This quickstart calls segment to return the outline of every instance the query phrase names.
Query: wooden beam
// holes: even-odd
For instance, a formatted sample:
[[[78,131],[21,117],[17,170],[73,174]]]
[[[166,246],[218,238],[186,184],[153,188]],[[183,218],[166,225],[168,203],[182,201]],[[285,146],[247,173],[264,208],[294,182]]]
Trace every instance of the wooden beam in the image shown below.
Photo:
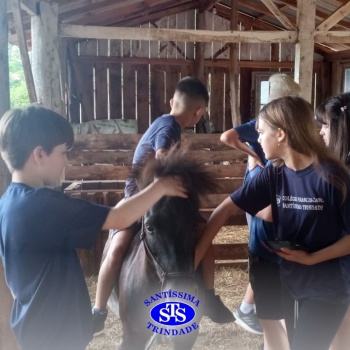
[[[350,12],[350,1],[347,2],[347,3],[341,6],[330,16],[321,23],[320,23],[316,29],[318,31],[326,31],[333,27],[336,24]]]
[[[0,118],[10,107],[10,101],[9,78],[9,67],[8,44],[8,31],[7,2],[0,2],[0,78],[1,76],[0,83]]]
[[[215,261],[216,260],[226,260],[247,259],[248,257],[248,247],[247,243],[223,243],[219,244],[217,243],[212,245],[214,250],[213,252]]]
[[[151,64],[151,65],[174,66],[193,66],[196,62],[193,60],[169,59],[163,59],[161,58],[157,59],[153,59],[138,57],[127,57],[127,58],[112,56],[84,56],[86,55],[77,57],[78,64],[80,60],[84,62],[97,62],[110,64],[117,63],[122,63],[125,65],[146,65]],[[275,62],[267,61],[239,61],[238,64],[240,68],[275,69],[281,68],[288,69],[292,69],[294,66],[294,62],[288,61]],[[206,59],[204,62],[205,67],[220,67],[229,68],[229,60],[222,59],[214,60],[210,59]],[[320,62],[314,62],[315,69],[320,67]]]
[[[0,1],[0,80],[0,118],[10,107],[9,75],[8,39],[8,26],[7,5],[7,1]],[[1,303],[0,322],[0,349],[13,350],[17,350],[18,348],[10,327],[10,317],[13,301],[12,295],[10,293],[6,283],[3,264],[0,258],[0,299]],[[2,158],[0,158],[0,196],[5,192],[11,180],[10,174]]]
[[[297,7],[297,1],[295,0],[280,0],[280,2],[296,9]],[[336,26],[342,27],[342,28],[346,29],[350,29],[350,23],[345,21],[339,21]],[[321,11],[316,9],[316,17],[319,17],[323,19],[327,19],[329,16],[329,14],[327,14]]]
[[[259,17],[256,18],[240,12],[238,14],[238,18],[244,27],[248,28],[252,28],[262,30],[283,30],[283,28],[274,24],[259,20]],[[215,8],[219,16],[220,16],[230,21],[230,8],[222,4],[218,3]],[[334,48],[332,48],[324,44],[315,43],[318,49],[323,52],[334,52]],[[284,3],[287,1],[285,0],[282,2]],[[290,0],[287,2],[291,2]],[[296,3],[295,6],[296,8]]]
[[[37,101],[37,98],[34,83],[33,75],[28,53],[27,43],[25,35],[23,28],[22,18],[21,14],[20,1],[18,0],[11,0],[13,17],[14,19],[17,36],[19,44],[20,51],[22,63],[24,71],[25,79],[30,102],[33,103]]]
[[[291,30],[295,30],[295,26],[291,23],[287,16],[280,11],[280,10],[272,0],[261,0],[265,5],[271,12],[280,22],[285,28]]]
[[[339,62],[334,61],[331,65],[332,74],[331,75],[332,78],[331,83],[331,95],[337,95],[341,93],[341,84],[342,78],[341,76],[342,70],[340,65]]]
[[[297,17],[297,26],[299,30],[298,35],[298,40],[295,47],[295,64],[294,77],[295,81],[299,83],[302,97],[311,103],[312,96],[313,66],[314,40],[315,19],[316,0],[312,0],[306,1],[302,0],[298,0]]]
[[[61,24],[59,28],[59,35],[62,37],[67,37],[91,39],[107,39],[140,40],[180,41],[197,42],[211,42],[216,41],[224,43],[246,42],[253,43],[287,42],[296,43],[297,33],[294,31],[275,31],[271,32],[267,31],[221,31],[199,30],[191,30],[142,28],[108,27],[88,26]]]
[[[169,42],[183,58],[188,59],[189,59],[186,55],[184,51],[173,41],[169,41]],[[151,22],[151,25],[155,28],[162,28],[158,26],[155,22]]]
[[[252,10],[256,13],[257,11],[259,14],[259,16],[265,14],[267,17],[274,18],[273,14],[271,12],[267,7],[266,5],[259,1],[247,0],[240,2],[240,11],[245,14],[244,9],[246,8],[250,10]],[[288,20],[294,26],[295,19],[288,15],[284,15]],[[247,11],[245,12],[249,13],[252,11]],[[268,22],[266,18],[265,20],[263,21]],[[282,28],[285,29],[285,27]]]
[[[322,43],[350,43],[350,31],[318,31],[314,33],[315,41],[315,42]]]
[[[279,5],[281,6],[277,6],[278,10],[279,8],[279,11],[283,12],[282,11],[287,8],[288,10],[289,6],[287,5]],[[266,18],[267,16],[266,14],[262,14],[258,16],[257,15],[256,20],[260,20],[260,21]]]
[[[241,117],[238,104],[239,98],[239,67],[238,63],[239,59],[238,54],[238,43],[230,43],[230,67],[229,74],[230,82],[229,80],[230,88],[230,98],[231,114],[232,126],[235,127],[241,124]],[[230,30],[233,31],[237,30],[238,24],[238,0],[231,0],[231,9]]]
[[[205,62],[204,55],[204,43],[200,42],[196,42],[195,45],[195,51],[196,53],[194,63],[194,68],[195,76],[199,79],[206,85],[207,85],[206,78],[205,79],[204,60]],[[200,30],[204,29],[206,27],[205,20],[205,13],[201,12],[199,12],[196,19],[197,23],[196,28]],[[200,126],[198,125],[198,126],[200,130]]]
[[[350,60],[350,50],[344,50],[344,51],[329,53],[325,54],[324,58],[328,61],[337,61],[346,60]]]
[[[264,21],[261,21],[258,17],[254,17],[252,16],[239,11],[238,14],[238,20],[247,28],[255,27],[264,30],[285,30],[280,26],[278,26],[274,24],[270,24]],[[230,20],[230,16],[231,12],[230,7],[224,5],[220,3],[218,3],[215,7],[217,14],[221,17],[226,18],[224,19]]]
[[[8,38],[8,26],[7,3],[6,1],[0,1],[0,93],[0,119],[6,111],[10,109],[10,95],[9,72]],[[1,157],[0,158],[0,197],[5,192],[11,180],[11,175]],[[0,312],[0,349],[7,349],[7,348],[2,341],[3,334],[10,334],[8,320],[10,319],[6,319],[6,326],[3,322],[8,315],[6,307],[7,305],[5,300],[4,304],[5,316]],[[0,281],[0,292],[3,287]],[[9,348],[11,348],[11,343],[9,340]],[[4,328],[4,333],[1,332],[3,326]],[[8,339],[6,335],[4,339]]]
[[[199,1],[190,1],[192,2],[182,4],[182,5],[177,4],[171,7],[157,11],[152,12],[148,14],[144,14],[141,16],[137,16],[134,14],[129,14],[131,15],[122,19],[117,19],[117,18],[107,22],[107,26],[133,27],[144,24],[149,22],[156,21],[164,17],[169,16],[175,15],[179,13],[197,9],[199,5],[198,6]]]
[[[219,1],[220,0],[201,0],[199,4],[199,12],[204,12],[209,10],[213,8]]]
[[[21,0],[21,9],[25,12],[31,16],[36,14],[36,4],[35,0]],[[11,0],[7,0],[7,3],[8,9],[11,9]],[[7,11],[10,12],[10,10]]]
[[[129,0],[126,5],[122,5],[120,1],[114,2],[110,2],[110,0],[101,7],[100,3],[96,3],[97,8],[93,7],[93,11],[88,9],[86,12],[79,12],[74,16],[69,16],[69,23],[74,23],[82,25],[98,25],[109,26],[118,19],[125,21],[135,18],[139,18],[157,11],[165,10],[169,7],[175,7],[185,3],[191,3],[191,0],[177,0],[175,6],[173,2],[169,3],[169,0],[158,0],[151,6],[147,6],[141,1],[136,1],[137,3],[131,6]]]
[[[35,16],[37,14],[36,5],[36,1],[32,0],[21,0],[20,3],[21,8],[28,14],[31,16]]]
[[[33,73],[37,96],[37,100],[45,106],[57,112],[62,114],[63,110],[61,102],[60,83],[59,72],[60,74],[60,68],[58,50],[58,23],[57,19],[58,11],[58,3],[47,0],[42,0],[40,3],[40,15],[32,16],[32,61]]]

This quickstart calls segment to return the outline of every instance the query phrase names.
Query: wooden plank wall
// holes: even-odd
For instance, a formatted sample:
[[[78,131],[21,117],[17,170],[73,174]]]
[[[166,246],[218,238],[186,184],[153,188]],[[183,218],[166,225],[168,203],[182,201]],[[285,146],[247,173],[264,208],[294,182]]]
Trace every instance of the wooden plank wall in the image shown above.
[[[67,108],[71,122],[83,122],[95,119],[113,119],[117,118],[138,120],[138,132],[143,133],[154,119],[161,115],[170,111],[169,102],[173,94],[176,84],[181,77],[194,73],[195,46],[194,42],[179,42],[116,40],[86,40],[73,44],[75,52],[69,55],[69,95]],[[215,131],[222,132],[232,127],[231,115],[229,99],[229,70],[228,66],[217,65],[217,60],[229,60],[229,51],[227,45],[215,42],[204,44],[205,74],[206,83],[210,92],[210,100],[207,118],[212,121]],[[294,45],[280,44],[277,50],[279,54],[272,57],[272,46],[268,44],[239,44],[239,61],[275,61],[294,61]],[[148,23],[141,27],[195,29],[196,14],[194,10],[184,13],[166,17],[156,22]],[[213,30],[229,30],[229,21],[208,12],[205,16],[206,27]],[[250,87],[243,83],[240,95],[241,110],[243,122],[249,119],[247,115],[252,114],[251,103],[247,102],[247,96],[250,97]],[[249,68],[241,68],[241,73],[244,78],[255,69]]]
[[[140,134],[120,134],[114,135],[91,134],[87,135],[76,135],[76,141],[73,149],[69,154],[69,164],[65,169],[65,179],[63,189],[65,193],[73,198],[83,198],[96,203],[114,206],[124,197],[123,191],[125,182],[131,171],[131,166],[134,150],[141,136]],[[230,194],[242,185],[246,165],[245,161],[246,157],[242,152],[234,150],[220,142],[220,134],[182,134],[182,145],[188,147],[188,152],[196,159],[201,159],[216,177],[217,187],[213,192],[201,198],[200,211],[203,216],[208,218],[214,209]],[[86,275],[97,274],[106,234],[99,236],[97,243],[94,248],[88,251],[84,250],[79,253],[83,268]],[[247,243],[243,244],[226,244],[214,245],[215,260],[228,260],[247,259]],[[225,225],[246,225],[246,216],[241,210],[237,215],[231,216]],[[242,266],[242,263],[230,262],[235,266]],[[243,266],[248,266],[245,260]]]

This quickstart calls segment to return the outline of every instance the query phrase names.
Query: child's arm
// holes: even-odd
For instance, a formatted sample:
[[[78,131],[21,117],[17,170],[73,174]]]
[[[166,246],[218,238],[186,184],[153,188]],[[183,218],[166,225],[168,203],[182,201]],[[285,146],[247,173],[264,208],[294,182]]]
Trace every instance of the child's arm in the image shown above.
[[[187,198],[186,190],[184,188],[179,178],[175,177],[165,177],[167,178],[157,179],[142,191],[126,200],[120,205],[111,209],[103,225],[102,229],[111,229],[116,228],[120,229],[128,227],[137,220],[151,207],[160,199],[164,196],[178,196],[183,198]]]
[[[306,265],[314,265],[326,261],[344,256],[350,254],[350,235],[348,234],[333,244],[325,248],[318,251],[312,253],[308,253],[304,251],[296,250],[291,250],[286,248],[282,248],[280,252],[277,253],[279,256],[287,260],[295,262]]]
[[[225,223],[230,216],[236,214],[239,209],[232,201],[230,197],[228,197],[217,207],[211,215],[204,229],[196,246],[195,253],[195,268],[196,270],[199,264],[206,252],[209,247],[212,243],[212,241],[221,228]]]
[[[252,157],[259,166],[264,167],[266,167],[265,166],[259,157],[246,143],[241,141],[238,133],[235,129],[231,129],[226,131],[220,136],[220,141],[231,147],[241,151]],[[254,167],[252,166],[249,168],[251,169]]]

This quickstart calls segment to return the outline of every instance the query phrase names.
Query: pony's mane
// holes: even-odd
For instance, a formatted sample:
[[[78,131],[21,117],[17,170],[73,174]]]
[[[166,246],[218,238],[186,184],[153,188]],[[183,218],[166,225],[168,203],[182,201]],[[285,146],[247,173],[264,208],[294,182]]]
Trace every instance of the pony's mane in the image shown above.
[[[156,177],[160,178],[168,176],[177,176],[182,179],[184,185],[188,192],[189,198],[198,200],[199,195],[207,194],[214,191],[217,186],[215,179],[215,175],[209,171],[203,160],[198,157],[194,158],[189,151],[187,147],[181,147],[173,146],[165,156],[155,159],[148,159],[142,169],[136,169],[134,174],[138,189],[141,190],[150,184],[154,179]]]

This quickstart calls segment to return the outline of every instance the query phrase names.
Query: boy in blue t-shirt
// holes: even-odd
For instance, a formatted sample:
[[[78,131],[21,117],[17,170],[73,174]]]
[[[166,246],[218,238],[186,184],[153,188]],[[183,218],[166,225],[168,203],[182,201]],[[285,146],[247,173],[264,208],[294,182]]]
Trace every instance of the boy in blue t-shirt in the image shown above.
[[[170,101],[171,113],[159,117],[153,122],[142,137],[137,146],[134,154],[133,163],[134,168],[142,167],[149,157],[161,157],[167,153],[171,146],[180,142],[182,130],[186,127],[192,127],[197,124],[207,108],[209,97],[206,86],[198,79],[194,77],[189,76],[180,80],[175,89],[174,96]],[[93,309],[94,319],[94,331],[98,332],[103,329],[105,320],[107,315],[107,302],[115,283],[115,276],[118,276],[122,265],[125,254],[134,236],[132,228],[111,232],[111,243],[105,259],[102,264],[99,274],[95,305]],[[211,318],[214,322],[222,323],[233,322],[234,318],[232,314],[222,303],[219,297],[214,294],[214,277],[212,274],[213,269],[203,269],[204,280],[208,290],[206,296],[206,309],[205,314]],[[129,179],[126,184],[125,191],[125,197],[127,198],[133,195],[135,190],[135,184]],[[207,260],[213,260],[207,254]],[[206,261],[206,265],[211,262]]]
[[[11,326],[21,350],[84,350],[92,337],[92,320],[90,299],[76,250],[78,248],[91,248],[101,230],[119,227],[126,227],[139,218],[164,195],[187,197],[179,179],[171,177],[156,180],[144,190],[118,207],[112,208],[95,204],[79,199],[72,199],[60,192],[47,188],[59,183],[61,174],[67,162],[67,153],[74,143],[73,131],[68,121],[58,114],[44,107],[30,106],[26,108],[10,110],[0,120],[0,147],[1,155],[12,174],[12,181],[0,201],[0,255],[4,266],[6,282],[14,298],[11,319]]]

